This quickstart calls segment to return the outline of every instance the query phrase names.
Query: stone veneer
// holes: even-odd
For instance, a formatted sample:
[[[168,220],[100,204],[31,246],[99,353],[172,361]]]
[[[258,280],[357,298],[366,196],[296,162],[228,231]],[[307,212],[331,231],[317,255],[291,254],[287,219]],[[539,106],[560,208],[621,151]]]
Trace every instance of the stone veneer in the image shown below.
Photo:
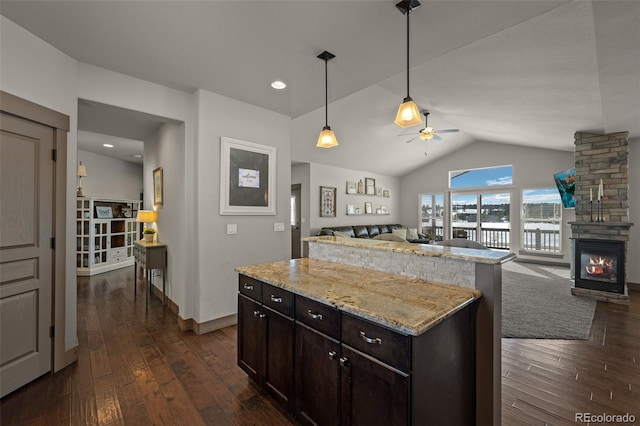
[[[622,132],[605,135],[601,135],[577,131],[574,136],[575,150],[575,222],[570,222],[573,239],[593,239],[625,241],[625,276],[628,276],[627,249],[630,233],[629,210],[628,193],[629,189],[628,168],[628,132]],[[623,295],[573,287],[571,293],[592,296],[600,300],[615,302],[628,301],[628,290],[626,281],[624,285],[625,290]],[[597,200],[598,188],[602,178],[603,192],[601,200],[601,221],[597,221],[598,217],[598,204]],[[593,202],[590,203],[591,190],[593,194]]]

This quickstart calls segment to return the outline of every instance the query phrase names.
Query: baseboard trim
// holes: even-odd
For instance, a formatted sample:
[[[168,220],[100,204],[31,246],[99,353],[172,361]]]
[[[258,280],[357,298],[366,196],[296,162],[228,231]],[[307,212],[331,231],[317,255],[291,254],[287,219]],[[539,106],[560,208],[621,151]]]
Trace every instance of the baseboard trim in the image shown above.
[[[640,283],[636,283],[628,282],[627,285],[628,289],[632,291],[640,291]]]
[[[557,262],[546,260],[542,258],[535,258],[537,259],[530,258],[526,258],[516,257],[513,261],[517,263],[524,263],[537,264],[547,266],[570,267],[570,263],[564,262]]]
[[[237,314],[232,314],[227,316],[208,321],[201,323],[196,322],[194,319],[184,319],[178,315],[178,326],[183,331],[192,331],[196,334],[199,335],[211,332],[223,328],[237,324]]]
[[[179,308],[177,304],[167,295],[166,300],[167,306],[171,311],[177,315],[179,314]],[[162,302],[163,300],[163,291],[154,285],[152,287],[152,295]]]

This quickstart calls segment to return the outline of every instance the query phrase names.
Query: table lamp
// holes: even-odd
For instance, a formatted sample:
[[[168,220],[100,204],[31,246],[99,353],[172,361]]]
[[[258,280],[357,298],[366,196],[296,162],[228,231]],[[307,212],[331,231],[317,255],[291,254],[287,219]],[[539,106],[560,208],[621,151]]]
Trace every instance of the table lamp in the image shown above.
[[[152,226],[147,227],[146,223],[153,223],[156,222],[156,212],[151,210],[140,210],[137,215],[136,220],[138,222],[145,223],[145,226],[143,232],[145,241],[152,242],[156,231]]]
[[[77,192],[77,197],[83,197],[82,188],[81,181],[82,183],[82,178],[87,176],[86,166],[82,164],[81,160],[79,164],[78,163],[77,174],[79,182]]]

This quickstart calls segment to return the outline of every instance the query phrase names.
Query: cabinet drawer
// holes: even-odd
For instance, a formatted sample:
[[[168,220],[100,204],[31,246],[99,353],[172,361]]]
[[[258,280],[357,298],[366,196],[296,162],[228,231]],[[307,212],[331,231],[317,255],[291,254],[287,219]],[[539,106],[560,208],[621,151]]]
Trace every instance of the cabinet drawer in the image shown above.
[[[339,339],[340,333],[340,312],[336,309],[332,307],[312,300],[302,296],[296,296],[295,305],[295,314],[296,320],[309,326],[335,339]]]
[[[263,283],[262,288],[262,303],[265,305],[270,307],[276,311],[293,318],[294,314],[294,297],[293,293],[281,288],[269,284]]]
[[[123,262],[127,260],[127,257],[123,255],[119,256],[112,256],[110,257],[110,261],[115,263],[118,262]]]
[[[113,257],[126,256],[126,248],[117,248],[119,249],[114,249],[110,251],[110,255]]]
[[[401,334],[368,321],[342,312],[341,326],[342,340],[343,343],[374,357],[404,372],[410,372],[411,348],[411,337],[406,335]]]
[[[244,275],[239,275],[239,289],[240,293],[248,296],[257,301],[262,302],[262,287],[263,283],[261,281],[248,277]]]

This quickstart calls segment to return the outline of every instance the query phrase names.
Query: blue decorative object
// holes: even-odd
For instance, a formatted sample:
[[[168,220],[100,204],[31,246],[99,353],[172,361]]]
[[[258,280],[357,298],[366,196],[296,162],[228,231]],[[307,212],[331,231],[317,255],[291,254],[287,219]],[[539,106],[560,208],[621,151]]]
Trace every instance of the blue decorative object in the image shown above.
[[[564,208],[575,208],[575,200],[574,196],[575,192],[575,168],[571,168],[571,169],[554,174],[554,179],[559,191],[561,197],[562,203]]]

